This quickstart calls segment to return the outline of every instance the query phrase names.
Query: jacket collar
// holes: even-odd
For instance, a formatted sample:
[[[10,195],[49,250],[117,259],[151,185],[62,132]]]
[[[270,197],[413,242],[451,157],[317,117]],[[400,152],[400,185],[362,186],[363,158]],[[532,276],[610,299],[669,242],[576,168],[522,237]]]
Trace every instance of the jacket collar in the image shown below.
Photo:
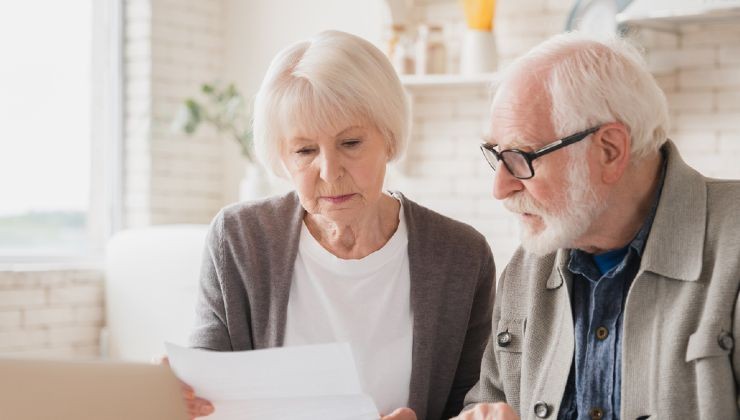
[[[686,281],[697,281],[701,272],[706,224],[707,193],[704,177],[683,161],[674,143],[669,139],[663,147],[667,161],[664,183],[654,218],[642,257],[640,271],[649,271],[664,277]],[[554,267],[546,283],[546,289],[556,289],[572,277],[567,267],[571,250],[559,249],[555,257]]]
[[[570,250],[564,249],[559,249],[556,254],[554,264],[555,270],[552,270],[547,280],[546,285],[546,289],[556,289],[562,286],[564,281],[568,281],[573,277],[567,267],[570,256]]]
[[[667,161],[665,181],[652,228],[648,237],[641,263],[641,271],[649,271],[664,277],[686,281],[697,281],[702,270],[702,263],[706,230],[707,191],[704,177],[684,162],[673,142],[669,140],[663,147]]]

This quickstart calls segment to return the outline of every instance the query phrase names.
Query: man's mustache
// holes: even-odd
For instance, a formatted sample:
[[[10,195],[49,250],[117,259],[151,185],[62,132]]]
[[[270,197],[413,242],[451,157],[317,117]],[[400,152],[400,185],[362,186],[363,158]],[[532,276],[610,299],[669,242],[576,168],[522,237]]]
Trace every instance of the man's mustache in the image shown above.
[[[509,211],[514,213],[521,214],[526,213],[536,215],[541,215],[545,213],[529,195],[522,193],[518,193],[506,199],[503,203],[504,207]]]

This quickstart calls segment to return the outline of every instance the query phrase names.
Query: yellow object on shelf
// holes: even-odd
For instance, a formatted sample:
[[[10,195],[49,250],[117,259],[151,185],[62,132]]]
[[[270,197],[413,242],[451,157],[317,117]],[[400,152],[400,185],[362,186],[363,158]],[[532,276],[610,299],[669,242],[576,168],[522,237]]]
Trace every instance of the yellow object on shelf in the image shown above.
[[[495,6],[495,0],[462,0],[468,28],[481,31],[492,31],[493,27],[494,12]]]

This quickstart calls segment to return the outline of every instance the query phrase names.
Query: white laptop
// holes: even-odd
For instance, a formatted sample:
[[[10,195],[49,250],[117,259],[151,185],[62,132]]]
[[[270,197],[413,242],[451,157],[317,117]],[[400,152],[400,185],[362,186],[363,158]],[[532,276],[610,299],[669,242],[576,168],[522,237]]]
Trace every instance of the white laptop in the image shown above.
[[[23,360],[0,358],[0,420],[185,420],[189,418],[186,411],[179,382],[168,367],[155,365],[126,363]]]

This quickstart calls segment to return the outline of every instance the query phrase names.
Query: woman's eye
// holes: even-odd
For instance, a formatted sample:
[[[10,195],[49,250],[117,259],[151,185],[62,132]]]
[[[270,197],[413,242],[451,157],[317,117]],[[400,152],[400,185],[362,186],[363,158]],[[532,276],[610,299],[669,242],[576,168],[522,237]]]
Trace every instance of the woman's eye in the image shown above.
[[[351,139],[349,140],[345,140],[342,144],[346,147],[352,148],[358,146],[361,142],[360,140],[356,139]]]
[[[298,150],[295,153],[299,155],[307,155],[313,153],[314,149],[308,148],[302,148]]]

